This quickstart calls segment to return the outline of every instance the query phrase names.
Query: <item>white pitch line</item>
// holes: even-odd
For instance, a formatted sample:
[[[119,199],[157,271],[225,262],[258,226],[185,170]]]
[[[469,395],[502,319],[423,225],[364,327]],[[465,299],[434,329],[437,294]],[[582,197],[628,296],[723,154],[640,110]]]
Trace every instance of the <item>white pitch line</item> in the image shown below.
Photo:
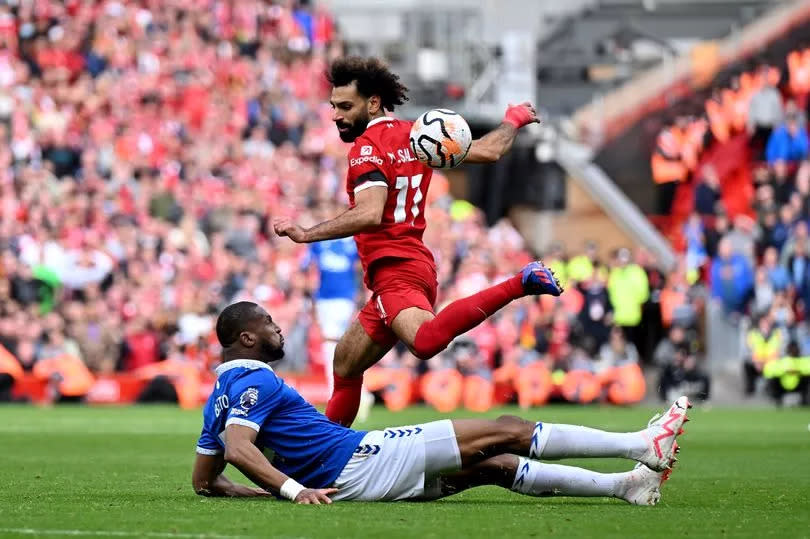
[[[181,533],[167,532],[131,532],[112,530],[70,530],[48,529],[16,528],[0,528],[0,533],[13,533],[23,535],[33,535],[37,536],[44,535],[69,536],[89,536],[112,537],[141,537],[162,538],[185,539],[238,539],[247,536],[210,534]]]

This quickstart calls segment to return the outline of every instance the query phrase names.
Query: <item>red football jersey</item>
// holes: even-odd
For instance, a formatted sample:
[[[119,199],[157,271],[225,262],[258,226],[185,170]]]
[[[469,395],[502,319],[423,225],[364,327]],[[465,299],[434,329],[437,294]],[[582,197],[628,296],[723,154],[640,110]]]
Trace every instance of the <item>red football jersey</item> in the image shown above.
[[[409,136],[412,123],[389,117],[382,117],[371,121],[363,134],[356,139],[349,153],[349,167],[347,177],[347,190],[351,205],[355,205],[355,194],[367,188],[378,186],[388,187],[388,195],[381,224],[370,231],[355,236],[359,256],[366,272],[371,263],[381,258],[390,257],[422,260],[432,265],[435,263],[432,254],[422,241],[425,225],[425,202],[432,175],[432,169],[418,161],[410,149]]]

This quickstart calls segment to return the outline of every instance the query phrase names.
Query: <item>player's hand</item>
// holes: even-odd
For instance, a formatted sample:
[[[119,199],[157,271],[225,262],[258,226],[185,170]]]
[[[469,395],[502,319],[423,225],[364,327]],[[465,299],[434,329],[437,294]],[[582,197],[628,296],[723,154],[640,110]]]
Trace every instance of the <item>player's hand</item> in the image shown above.
[[[294,223],[291,219],[284,217],[280,218],[273,219],[273,227],[276,234],[281,237],[288,237],[293,241],[297,243],[302,243],[306,241],[306,232],[302,227]]]
[[[332,500],[328,496],[335,493],[339,490],[335,488],[326,488],[324,489],[303,489],[296,497],[294,501],[297,504],[331,504]]]
[[[538,123],[540,122],[535,109],[530,102],[525,102],[518,105],[509,105],[506,111],[503,122],[512,124],[517,130],[530,123]]]

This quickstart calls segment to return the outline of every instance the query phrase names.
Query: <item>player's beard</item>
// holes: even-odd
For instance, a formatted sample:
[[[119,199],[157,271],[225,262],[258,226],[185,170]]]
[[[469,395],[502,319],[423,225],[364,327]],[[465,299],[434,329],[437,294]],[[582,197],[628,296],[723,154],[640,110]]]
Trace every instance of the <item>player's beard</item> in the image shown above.
[[[339,136],[343,142],[354,142],[355,139],[364,133],[370,120],[367,112],[364,117],[358,117],[351,125],[343,123],[336,123],[336,127],[348,127],[348,130],[341,132],[339,130]]]
[[[275,347],[269,340],[264,340],[261,344],[261,350],[263,357],[266,357],[268,362],[271,362],[279,360],[283,358],[285,354],[284,350],[282,346]]]

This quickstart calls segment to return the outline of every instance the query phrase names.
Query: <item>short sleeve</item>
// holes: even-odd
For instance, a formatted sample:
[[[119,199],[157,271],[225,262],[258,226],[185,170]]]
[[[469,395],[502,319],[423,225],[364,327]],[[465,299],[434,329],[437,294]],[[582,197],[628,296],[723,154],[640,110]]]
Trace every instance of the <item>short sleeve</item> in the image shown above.
[[[279,405],[281,398],[282,383],[272,372],[265,370],[256,370],[245,376],[232,386],[229,397],[231,404],[225,425],[237,424],[251,428],[258,432],[267,418]]]
[[[222,444],[220,439],[211,433],[204,427],[198,440],[196,450],[197,454],[208,455],[216,455],[221,454],[224,452]]]
[[[350,191],[356,193],[364,189],[375,186],[388,187],[388,183],[385,170],[385,161],[379,149],[367,139],[359,138],[350,151],[349,156],[348,187]]]

